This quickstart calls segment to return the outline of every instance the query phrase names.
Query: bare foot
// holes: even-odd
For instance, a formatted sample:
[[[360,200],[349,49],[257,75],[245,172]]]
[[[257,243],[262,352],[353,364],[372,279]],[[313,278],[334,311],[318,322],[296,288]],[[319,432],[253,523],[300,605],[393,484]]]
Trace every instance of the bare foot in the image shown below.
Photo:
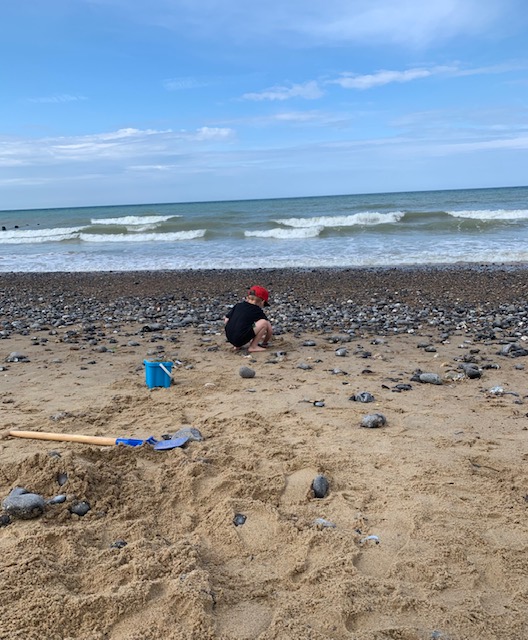
[[[266,351],[266,349],[262,347],[257,345],[257,346],[248,348],[248,352],[261,352]]]

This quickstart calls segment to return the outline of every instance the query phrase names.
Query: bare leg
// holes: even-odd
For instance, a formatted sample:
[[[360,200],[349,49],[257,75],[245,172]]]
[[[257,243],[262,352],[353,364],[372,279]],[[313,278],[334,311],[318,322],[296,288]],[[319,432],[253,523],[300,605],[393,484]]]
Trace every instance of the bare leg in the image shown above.
[[[266,320],[262,319],[255,322],[255,336],[248,346],[248,352],[256,352],[265,351],[265,347],[258,346],[260,342],[266,344],[270,340],[272,333],[272,328],[270,322]]]

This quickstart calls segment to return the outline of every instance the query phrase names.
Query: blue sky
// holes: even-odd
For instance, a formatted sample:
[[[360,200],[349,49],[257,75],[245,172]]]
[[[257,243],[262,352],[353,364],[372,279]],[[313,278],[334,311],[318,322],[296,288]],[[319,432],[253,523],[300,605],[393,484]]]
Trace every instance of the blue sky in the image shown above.
[[[2,3],[0,10],[0,209],[217,200],[458,188],[527,185],[528,160],[528,21],[523,0],[267,0],[259,3],[243,0],[28,0]]]

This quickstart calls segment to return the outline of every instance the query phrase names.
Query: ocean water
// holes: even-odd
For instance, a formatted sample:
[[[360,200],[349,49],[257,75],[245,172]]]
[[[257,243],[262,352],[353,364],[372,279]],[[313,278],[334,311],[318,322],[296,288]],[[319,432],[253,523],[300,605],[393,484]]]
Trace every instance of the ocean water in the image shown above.
[[[528,187],[510,188],[456,190],[254,200],[0,211],[0,272],[99,271],[130,271],[184,269],[393,266],[468,263],[528,263]]]

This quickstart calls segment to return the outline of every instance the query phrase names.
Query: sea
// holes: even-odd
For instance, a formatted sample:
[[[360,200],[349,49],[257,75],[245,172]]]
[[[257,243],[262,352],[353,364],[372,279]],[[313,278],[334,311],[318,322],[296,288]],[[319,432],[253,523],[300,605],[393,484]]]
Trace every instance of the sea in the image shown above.
[[[528,187],[405,192],[209,202],[193,202],[0,211],[0,272],[72,272],[231,269],[347,267],[371,267],[481,263],[528,263]]]

